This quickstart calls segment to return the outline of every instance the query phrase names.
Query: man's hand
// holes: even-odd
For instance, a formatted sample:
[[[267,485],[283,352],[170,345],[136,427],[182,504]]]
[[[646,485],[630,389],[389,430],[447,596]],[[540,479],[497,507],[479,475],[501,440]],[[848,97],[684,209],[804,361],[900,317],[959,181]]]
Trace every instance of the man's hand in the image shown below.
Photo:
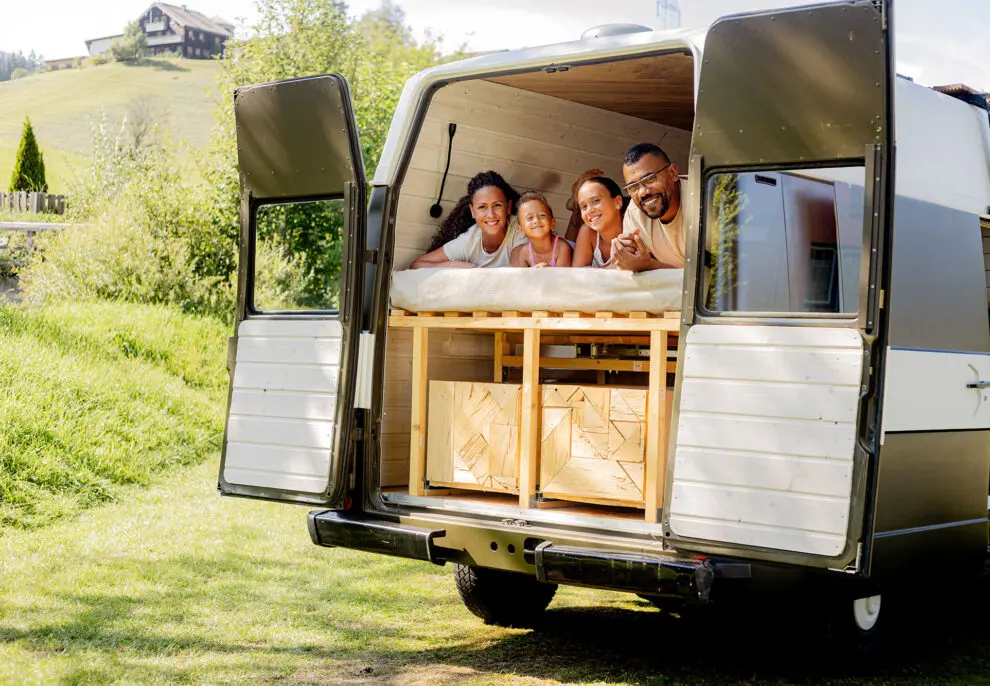
[[[611,248],[611,255],[616,265],[619,269],[636,272],[646,271],[656,269],[662,266],[651,254],[638,235],[638,231],[625,234],[621,234],[613,240]]]

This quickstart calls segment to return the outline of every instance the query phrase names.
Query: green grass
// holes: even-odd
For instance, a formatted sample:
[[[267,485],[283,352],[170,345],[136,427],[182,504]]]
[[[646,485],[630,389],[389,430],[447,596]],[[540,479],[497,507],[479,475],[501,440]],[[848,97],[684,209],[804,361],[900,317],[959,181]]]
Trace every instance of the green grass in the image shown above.
[[[302,507],[220,498],[216,493],[216,459],[181,471],[120,501],[38,531],[11,531],[0,538],[0,683],[17,684],[446,684],[450,683],[534,685],[561,684],[990,684],[990,630],[974,621],[969,627],[932,624],[910,637],[892,661],[875,670],[849,671],[830,665],[793,626],[801,607],[790,607],[776,631],[703,615],[678,617],[661,614],[633,596],[562,587],[539,632],[486,627],[463,608],[454,588],[451,568],[339,549],[318,549],[308,540]]]
[[[953,586],[952,569],[909,609],[898,651],[875,668],[854,670],[833,664],[802,616],[803,606],[768,607],[743,617],[706,612],[660,613],[635,596],[562,587],[537,632],[484,626],[461,606],[449,567],[311,545],[303,507],[221,498],[215,493],[226,378],[222,360],[227,326],[164,308],[108,303],[79,303],[42,310],[0,309],[0,575],[0,684],[465,684],[763,684],[990,685],[990,605],[986,595]],[[927,605],[955,612],[943,620],[919,611]]]
[[[222,408],[226,379],[222,361],[227,327],[215,320],[191,318],[169,308],[109,303],[63,304],[45,309],[0,308],[0,386],[5,390],[0,408],[0,526],[36,527],[98,503],[115,500],[124,485],[150,483],[153,475],[174,466],[200,462],[218,451],[222,427]]]
[[[46,171],[51,192],[65,192],[75,170],[82,170],[92,149],[90,122],[98,119],[101,107],[105,110],[114,131],[132,103],[144,98],[154,98],[160,118],[159,125],[172,131],[172,136],[181,153],[207,144],[213,123],[213,89],[220,72],[220,64],[210,60],[173,60],[155,59],[132,65],[115,63],[39,74],[26,78],[0,83],[0,188],[6,189],[12,169],[25,116],[30,117],[46,162]]]

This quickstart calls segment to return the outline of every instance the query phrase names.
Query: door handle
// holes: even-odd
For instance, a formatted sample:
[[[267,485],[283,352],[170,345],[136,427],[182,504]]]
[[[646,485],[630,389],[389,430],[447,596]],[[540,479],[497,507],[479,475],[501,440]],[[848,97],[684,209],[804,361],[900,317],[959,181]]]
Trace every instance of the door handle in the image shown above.
[[[990,388],[990,381],[984,380],[979,380],[979,381],[968,383],[966,387],[970,389],[985,389]]]

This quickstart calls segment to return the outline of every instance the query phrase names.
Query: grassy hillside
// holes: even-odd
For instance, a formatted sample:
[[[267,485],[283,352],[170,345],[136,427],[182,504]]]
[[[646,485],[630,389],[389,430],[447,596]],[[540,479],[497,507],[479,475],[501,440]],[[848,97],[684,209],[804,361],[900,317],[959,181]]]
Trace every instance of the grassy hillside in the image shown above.
[[[154,114],[161,128],[169,129],[181,152],[207,144],[212,126],[215,84],[221,68],[217,62],[204,60],[155,60],[133,65],[115,63],[34,75],[28,78],[0,83],[0,180],[0,190],[6,190],[9,181],[25,115],[30,117],[45,157],[50,189],[54,192],[64,191],[74,169],[81,169],[91,151],[90,122],[97,119],[102,106],[110,121],[118,124],[128,111],[143,104]]]
[[[0,538],[7,527],[37,527],[117,497],[129,485],[148,485],[156,474],[218,455],[226,386],[224,344],[227,327],[216,320],[185,315],[172,308],[103,302],[99,303],[71,303],[38,309],[0,307],[0,383],[4,399],[0,406]]]

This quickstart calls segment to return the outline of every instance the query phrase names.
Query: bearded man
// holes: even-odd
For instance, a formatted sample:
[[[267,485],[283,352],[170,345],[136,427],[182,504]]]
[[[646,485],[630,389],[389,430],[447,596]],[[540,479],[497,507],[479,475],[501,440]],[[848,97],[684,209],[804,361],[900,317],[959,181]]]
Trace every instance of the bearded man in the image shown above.
[[[629,149],[624,156],[623,163],[624,189],[632,200],[623,218],[623,233],[613,241],[612,252],[618,268],[636,272],[665,268],[683,268],[685,263],[685,238],[683,220],[681,184],[676,166],[659,146],[651,143],[640,143]]]

